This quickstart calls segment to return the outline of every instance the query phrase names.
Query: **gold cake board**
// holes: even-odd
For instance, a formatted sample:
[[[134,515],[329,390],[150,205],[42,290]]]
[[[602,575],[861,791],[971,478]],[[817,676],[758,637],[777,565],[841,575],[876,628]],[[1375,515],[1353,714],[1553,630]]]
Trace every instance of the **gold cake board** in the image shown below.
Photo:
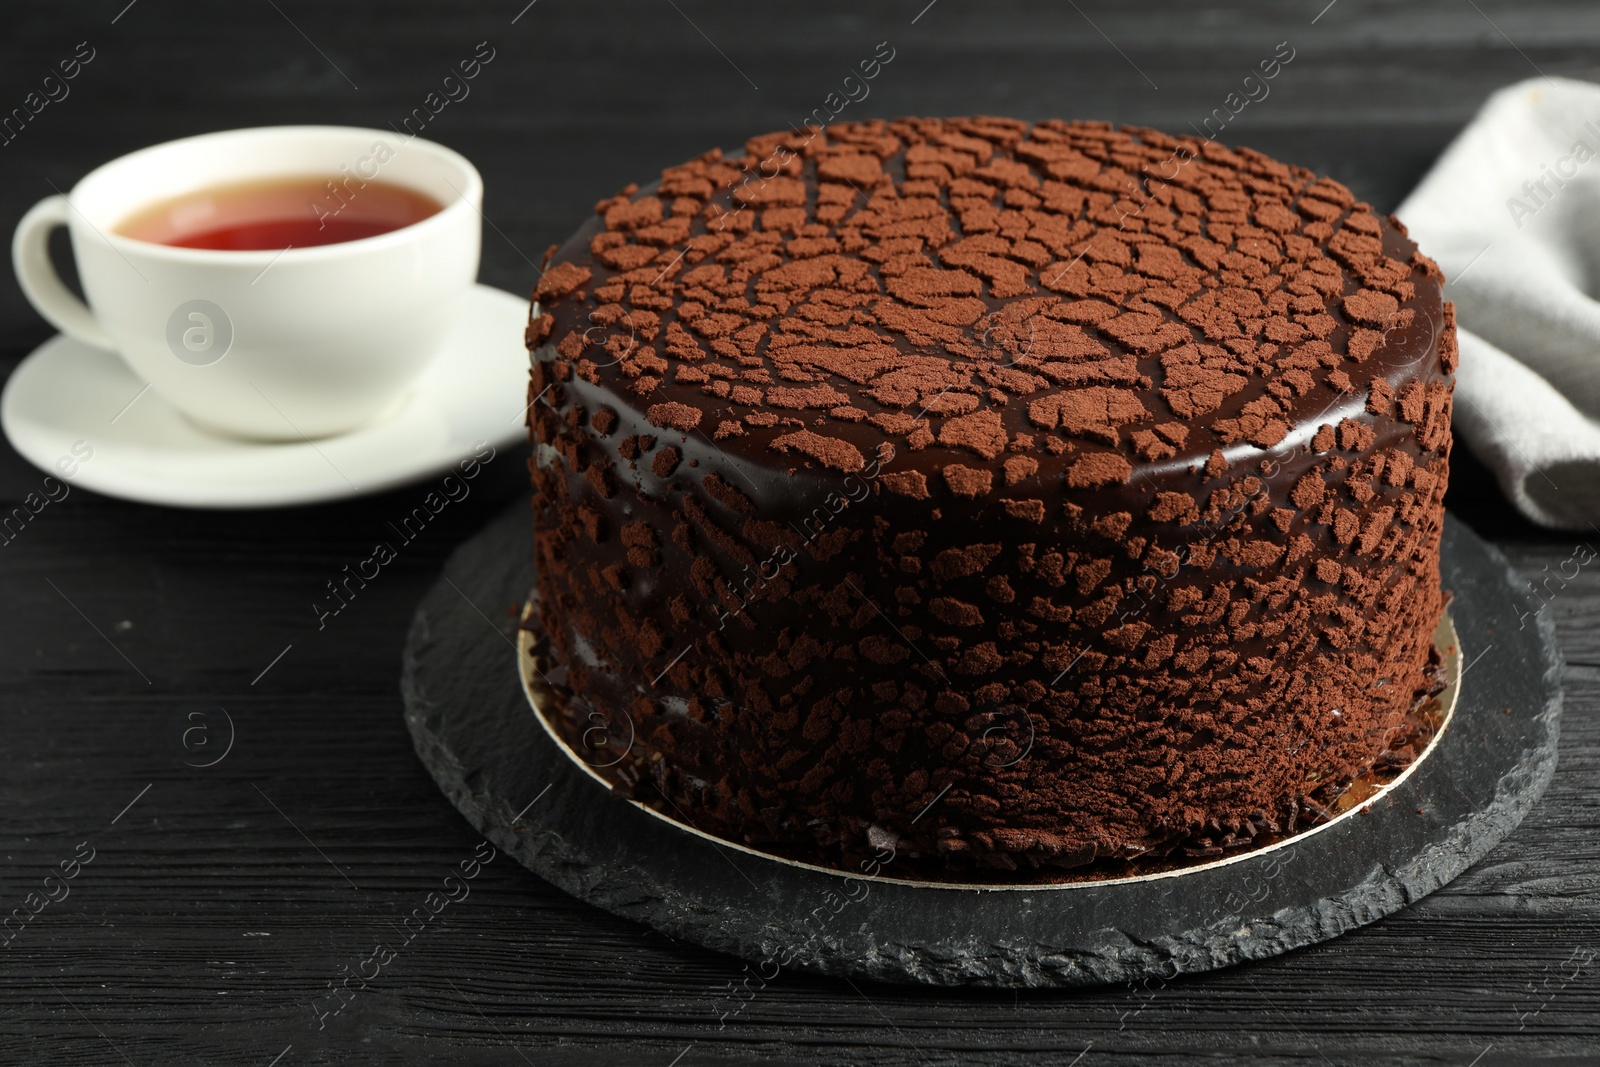
[[[1414,713],[1427,713],[1432,731],[1426,747],[1406,767],[1387,775],[1374,771],[1355,779],[1336,801],[1333,819],[1320,821],[1288,834],[1260,836],[1271,840],[1218,857],[1199,859],[1156,859],[1117,862],[1115,868],[1148,866],[1154,868],[1138,874],[1107,875],[1103,865],[1091,865],[1087,871],[1021,872],[1010,878],[1002,871],[992,881],[964,882],[957,878],[904,878],[820,865],[766,851],[709,833],[638,799],[618,798],[679,832],[694,835],[720,848],[734,850],[760,859],[829,874],[843,874],[856,879],[932,888],[987,891],[1065,889],[1178,877],[1255,858],[1283,848],[1371,810],[1416,771],[1435,750],[1452,720],[1460,687],[1463,657],[1454,623],[1448,611],[1441,616],[1432,641],[1443,659],[1439,671],[1446,688],[1431,697],[1423,697]],[[517,642],[517,667],[523,691],[536,718],[550,739],[586,777],[610,794],[613,785],[599,770],[604,766],[585,759],[561,734],[552,714],[564,697],[545,677],[548,667],[537,654],[539,635],[529,629],[532,601],[523,604]],[[637,735],[630,729],[629,748]],[[625,710],[619,713],[632,725]]]

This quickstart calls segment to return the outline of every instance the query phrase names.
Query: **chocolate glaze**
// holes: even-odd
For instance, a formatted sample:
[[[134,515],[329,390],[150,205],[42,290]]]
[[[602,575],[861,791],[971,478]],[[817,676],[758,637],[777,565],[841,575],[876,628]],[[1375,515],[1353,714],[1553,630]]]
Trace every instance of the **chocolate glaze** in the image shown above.
[[[978,119],[861,123],[754,139],[736,162],[712,153],[612,199],[550,262],[529,330],[540,624],[585,711],[568,729],[622,787],[711,832],[755,844],[788,842],[851,856],[885,845],[958,866],[1069,866],[1205,840],[1220,848],[1295,825],[1406,736],[1405,714],[1429,684],[1430,637],[1440,611],[1437,553],[1448,459],[1453,318],[1436,269],[1399,230],[1332,182],[1252,153],[1144,130]]]

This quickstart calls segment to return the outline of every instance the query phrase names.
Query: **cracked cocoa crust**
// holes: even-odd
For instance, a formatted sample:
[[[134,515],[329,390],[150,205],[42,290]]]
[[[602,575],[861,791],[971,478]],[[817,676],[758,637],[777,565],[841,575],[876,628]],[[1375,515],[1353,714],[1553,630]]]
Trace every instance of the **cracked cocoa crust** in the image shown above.
[[[1430,638],[1441,610],[1437,557],[1448,463],[1454,324],[1437,269],[1402,232],[1336,183],[1247,151],[1127,127],[978,118],[859,123],[753,139],[738,160],[711,153],[597,205],[597,216],[548,262],[529,331],[539,611],[564,680],[606,723],[574,723],[623,790],[658,797],[690,823],[729,839],[861,855],[872,840],[959,867],[1071,866],[1207,840],[1222,847],[1303,817],[1388,752],[1429,679]]]

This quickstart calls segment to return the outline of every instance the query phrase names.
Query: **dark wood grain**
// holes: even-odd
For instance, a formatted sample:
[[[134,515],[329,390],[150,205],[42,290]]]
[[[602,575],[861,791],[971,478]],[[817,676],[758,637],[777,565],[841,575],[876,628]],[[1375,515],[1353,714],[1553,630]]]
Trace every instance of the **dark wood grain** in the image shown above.
[[[1374,927],[1283,958],[1194,979],[1071,995],[943,993],[782,976],[719,1026],[743,966],[578,905],[502,858],[484,868],[468,901],[445,910],[347,1009],[319,1030],[312,1006],[478,843],[415,760],[399,714],[398,658],[411,611],[447,553],[520,491],[522,456],[508,453],[321,632],[310,605],[324,584],[426,491],[422,486],[331,506],[263,513],[182,513],[71,493],[0,550],[0,913],[12,909],[84,841],[96,858],[0,952],[0,1061],[11,1063],[337,1062],[907,1064],[1314,1063],[1579,1063],[1600,1059],[1600,572],[1592,565],[1550,595],[1569,662],[1561,764],[1549,794],[1518,834],[1448,888]],[[487,179],[484,281],[521,293],[531,286],[531,259],[573,230],[597,198],[706,148],[798,120],[884,39],[898,51],[854,115],[974,113],[1105,118],[1182,130],[1201,120],[1278,41],[1291,41],[1296,58],[1223,136],[1335,175],[1382,208],[1394,206],[1491,89],[1533,75],[1597,77],[1600,8],[1584,0],[1183,4],[980,5],[957,1],[789,6],[675,3],[340,4],[97,0],[73,6],[10,3],[0,35],[0,112],[15,106],[81,40],[98,50],[71,90],[0,149],[0,219],[11,225],[32,202],[127,149],[203,130],[282,122],[396,123],[483,39],[497,50],[468,98],[442,111],[425,132],[473,157]],[[1484,471],[1460,452],[1450,505],[1536,579],[1561,568],[1577,538],[1537,531],[1511,513]],[[216,767],[186,767],[168,734],[175,715],[222,707],[232,716],[237,741]],[[6,372],[49,333],[12,284],[0,285],[0,363]],[[43,476],[1,449],[0,503],[18,502]]]

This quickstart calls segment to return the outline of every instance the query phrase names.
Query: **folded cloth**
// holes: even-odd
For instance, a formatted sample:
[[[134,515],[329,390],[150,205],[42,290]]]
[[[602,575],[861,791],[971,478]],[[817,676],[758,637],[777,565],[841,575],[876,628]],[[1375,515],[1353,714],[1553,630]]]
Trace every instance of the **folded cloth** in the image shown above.
[[[1600,521],[1600,325],[1600,105],[1600,86],[1568,79],[1536,78],[1495,92],[1396,213],[1423,251],[1439,262],[1448,280],[1445,295],[1457,305],[1461,355],[1455,391],[1455,427],[1472,451],[1495,472],[1505,492],[1525,515],[1544,526],[1587,529]]]

